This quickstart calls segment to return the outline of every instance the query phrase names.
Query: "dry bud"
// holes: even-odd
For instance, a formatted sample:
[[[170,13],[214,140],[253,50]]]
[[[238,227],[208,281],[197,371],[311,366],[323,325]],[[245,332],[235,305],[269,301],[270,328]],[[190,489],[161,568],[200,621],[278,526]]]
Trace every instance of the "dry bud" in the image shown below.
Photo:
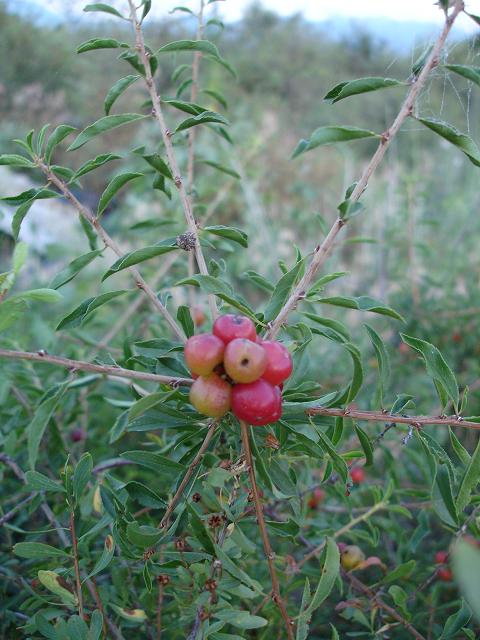
[[[176,241],[177,246],[182,249],[188,252],[195,249],[196,243],[196,238],[194,232],[188,231],[184,233],[177,236]]]

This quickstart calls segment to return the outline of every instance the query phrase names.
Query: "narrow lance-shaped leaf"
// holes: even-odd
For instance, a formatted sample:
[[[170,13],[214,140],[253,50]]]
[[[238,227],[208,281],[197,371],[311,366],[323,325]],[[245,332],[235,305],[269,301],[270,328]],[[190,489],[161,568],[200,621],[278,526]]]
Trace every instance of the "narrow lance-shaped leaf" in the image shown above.
[[[319,146],[373,137],[380,137],[375,132],[355,127],[341,126],[327,126],[316,129],[308,140],[302,139],[298,144],[292,154],[293,159],[304,153]]]
[[[60,548],[42,543],[32,542],[21,542],[14,545],[13,551],[16,556],[29,559],[42,560],[48,558],[55,558],[68,559],[69,555]]]
[[[115,550],[115,543],[111,535],[107,535],[105,539],[103,552],[90,573],[84,578],[83,582],[94,576],[98,574],[106,568],[110,563],[113,557]]]
[[[97,209],[97,217],[100,217],[105,210],[112,199],[125,184],[135,179],[143,176],[143,174],[139,173],[128,172],[128,173],[121,174],[112,179],[102,194]]]
[[[228,120],[223,116],[214,112],[210,111],[205,111],[196,116],[191,117],[186,119],[179,124],[176,128],[174,132],[175,133],[185,130],[197,125],[207,123],[219,123],[225,125],[229,125]]]
[[[112,154],[102,154],[97,156],[93,159],[89,160],[82,164],[72,176],[71,180],[74,180],[96,169],[113,160],[119,159],[123,156],[116,154]]]
[[[106,132],[123,125],[140,120],[145,119],[147,116],[139,114],[126,113],[128,114],[114,115],[109,115],[102,118],[90,125],[81,132],[67,150],[70,151],[76,150],[88,142],[95,137]]]
[[[97,257],[102,254],[102,250],[96,250],[85,254],[75,259],[59,272],[52,281],[51,286],[54,289],[58,289],[69,282],[83,269]]]
[[[459,393],[457,381],[452,371],[437,348],[429,342],[410,336],[404,334],[400,334],[403,341],[422,355],[425,362],[428,375],[441,387],[452,402],[456,411],[458,410],[459,398]]]
[[[371,327],[365,324],[365,327],[368,333],[374,349],[378,365],[379,377],[379,392],[381,404],[383,405],[384,392],[389,380],[391,371],[390,366],[390,359],[385,345],[379,334]]]
[[[480,67],[476,66],[471,66],[455,64],[446,64],[445,68],[471,81],[480,86]]]
[[[83,10],[85,12],[104,12],[115,16],[124,19],[122,15],[113,7],[105,3],[93,3],[85,6]]]
[[[27,443],[29,463],[32,470],[34,471],[38,455],[40,444],[47,426],[65,392],[68,387],[69,380],[58,386],[57,390],[40,404],[36,410],[33,418],[27,428]]]
[[[127,75],[116,82],[111,88],[108,92],[104,102],[104,109],[107,116],[108,116],[112,107],[115,102],[125,90],[141,77],[138,75]]]
[[[470,160],[473,164],[480,167],[480,151],[474,141],[469,136],[458,131],[457,129],[445,122],[433,119],[423,118],[417,118],[419,122],[445,139],[454,145],[464,153]]]
[[[155,245],[146,247],[127,253],[114,263],[102,277],[102,281],[106,280],[110,276],[132,266],[161,255],[163,255],[172,251],[178,250],[178,246],[173,242]]]
[[[229,227],[221,225],[217,225],[215,226],[209,226],[204,228],[204,232],[205,231],[212,234],[235,242],[243,247],[248,248],[248,237],[246,233],[239,229],[233,227]]]
[[[72,483],[73,493],[76,500],[78,501],[82,493],[92,476],[93,462],[89,452],[84,453],[75,467]]]
[[[294,267],[282,276],[275,285],[275,288],[264,312],[265,321],[270,322],[277,316],[281,309],[288,299],[292,290],[294,285],[301,275],[304,266],[305,258],[297,262]]]
[[[404,84],[399,81],[391,78],[373,77],[367,77],[344,82],[338,84],[325,95],[324,100],[332,103],[335,103],[343,99],[354,95],[361,94]]]
[[[92,38],[80,44],[77,49],[77,53],[79,54],[90,51],[100,49],[128,48],[129,47],[128,43],[123,43],[113,38]]]
[[[368,296],[350,297],[334,296],[336,297],[321,298],[317,299],[317,302],[353,309],[375,313],[391,317],[404,322],[404,318],[397,312],[391,308],[383,304],[382,302]]]
[[[321,575],[317,588],[305,613],[310,616],[325,600],[329,595],[334,585],[336,579],[339,573],[340,565],[340,555],[338,547],[334,539],[329,537],[326,540],[325,551],[322,555],[324,559]]]
[[[128,292],[126,290],[109,292],[90,298],[84,301],[69,314],[61,320],[56,329],[57,330],[76,327],[80,325],[87,319],[90,314],[101,306],[115,298]]]
[[[459,513],[461,513],[469,503],[472,491],[474,491],[480,480],[480,441],[479,441],[475,450],[466,469],[463,477],[461,483],[456,500],[456,506]]]

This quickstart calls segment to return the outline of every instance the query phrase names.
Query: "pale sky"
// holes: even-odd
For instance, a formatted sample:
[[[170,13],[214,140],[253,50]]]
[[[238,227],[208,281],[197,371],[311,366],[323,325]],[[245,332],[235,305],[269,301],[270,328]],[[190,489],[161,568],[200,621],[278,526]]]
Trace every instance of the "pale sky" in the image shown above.
[[[443,19],[442,13],[432,0],[294,0],[262,0],[262,5],[284,15],[300,12],[308,19],[316,21],[338,17],[359,19],[378,18],[387,18],[395,20],[441,23]],[[239,19],[252,0],[224,0],[216,4],[223,18],[228,21]],[[36,4],[55,12],[64,13],[68,7],[74,7],[78,10],[87,3],[76,0],[31,0],[32,4]],[[165,14],[175,6],[182,5],[194,9],[198,8],[199,0],[153,0],[153,12],[157,15]],[[472,20],[465,16],[461,16],[457,23],[463,30],[473,32],[479,27]],[[466,0],[467,10],[480,16],[480,0]],[[126,0],[110,0],[111,4],[121,9],[127,5]]]

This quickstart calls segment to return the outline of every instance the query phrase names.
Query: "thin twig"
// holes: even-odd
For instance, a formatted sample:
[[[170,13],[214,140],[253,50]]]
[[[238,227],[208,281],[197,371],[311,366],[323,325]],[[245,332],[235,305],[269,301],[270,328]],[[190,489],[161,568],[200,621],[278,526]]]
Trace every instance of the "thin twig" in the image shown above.
[[[179,168],[172,144],[172,132],[167,128],[161,105],[161,100],[157,92],[151,70],[150,62],[144,40],[142,26],[138,19],[134,0],[129,0],[131,21],[135,30],[136,47],[145,71],[145,81],[153,106],[153,114],[159,125],[167,156],[168,163],[174,179],[181,201],[189,231],[195,239],[195,254],[200,273],[208,276],[208,270],[199,239],[197,225],[193,213],[190,199]],[[215,298],[211,293],[208,298],[213,320],[217,317],[217,310]]]
[[[74,510],[72,506],[70,513],[70,529],[73,552],[76,588],[78,603],[78,612],[81,619],[84,617],[83,600],[82,587],[79,564],[78,546],[78,542],[75,529],[75,519]]]
[[[284,621],[288,639],[293,640],[294,636],[293,633],[292,622],[289,617],[285,604],[280,592],[280,587],[274,561],[275,556],[270,543],[261,502],[256,481],[255,471],[250,443],[249,427],[244,421],[240,421],[242,441],[244,451],[246,459],[258,524],[268,565],[271,578],[272,588],[272,599],[279,609]]]
[[[185,378],[165,376],[146,372],[141,372],[110,365],[100,365],[87,362],[64,358],[47,354],[42,351],[36,353],[32,352],[14,351],[0,349],[0,358],[18,359],[31,361],[42,362],[63,367],[72,370],[80,370],[103,374],[109,376],[149,381],[170,385],[192,385],[193,379]]]
[[[419,93],[423,89],[430,74],[437,64],[442,50],[449,33],[456,19],[464,7],[462,0],[457,0],[452,13],[447,17],[444,27],[433,48],[422,70],[411,86],[407,96],[397,116],[389,129],[382,134],[378,147],[356,185],[349,199],[351,204],[356,203],[361,197],[368,185],[370,179],[382,160],[388,148],[406,119],[412,114],[413,108]],[[274,338],[287,319],[289,314],[305,296],[317,272],[328,256],[338,234],[346,223],[343,219],[337,218],[324,240],[314,251],[312,259],[304,275],[298,283],[267,333],[270,338]]]
[[[134,465],[135,463],[127,459],[119,458],[112,458],[114,459],[107,460],[93,468],[92,472],[95,476],[109,469],[121,467]]]
[[[1,526],[10,521],[21,509],[32,501],[38,494],[37,492],[33,492],[21,501],[14,507],[0,518],[0,526]]]
[[[205,438],[199,450],[193,460],[190,464],[175,494],[171,500],[163,517],[159,524],[159,528],[164,528],[168,527],[170,518],[188,483],[196,467],[200,464],[207,449],[215,433],[218,423],[215,421],[210,424]]]
[[[124,640],[124,637],[121,632],[118,628],[113,622],[105,613],[102,601],[101,600],[96,586],[95,577],[86,581],[87,587],[98,608],[102,614],[104,622],[108,627],[112,636],[117,640]]]
[[[439,425],[461,427],[478,430],[480,429],[480,423],[469,421],[457,416],[408,416],[385,413],[381,411],[365,411],[335,408],[314,407],[306,411],[307,415],[318,415],[356,419],[362,421],[371,421],[395,423],[407,424],[415,427],[419,427],[427,425]]]
[[[417,631],[397,610],[390,606],[376,593],[356,577],[350,573],[342,572],[343,576],[348,579],[355,590],[362,593],[368,597],[373,605],[375,604],[404,626],[416,640],[426,640],[424,636]]]
[[[91,225],[93,229],[106,246],[110,248],[118,257],[122,257],[124,254],[113,238],[111,237],[91,211],[80,202],[72,192],[64,181],[60,179],[42,159],[38,158],[36,162],[51,184],[55,186],[75,208],[82,217]],[[127,269],[134,279],[138,288],[149,298],[153,305],[163,316],[177,337],[183,342],[185,342],[185,337],[181,328],[158,298],[154,291],[144,280],[136,266],[132,266]]]

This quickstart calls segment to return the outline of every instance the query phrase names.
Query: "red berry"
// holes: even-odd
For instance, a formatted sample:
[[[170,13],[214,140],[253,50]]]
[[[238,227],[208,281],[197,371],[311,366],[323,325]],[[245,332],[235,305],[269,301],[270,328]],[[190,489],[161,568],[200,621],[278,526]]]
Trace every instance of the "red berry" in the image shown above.
[[[356,467],[352,469],[350,473],[351,479],[354,484],[360,484],[364,482],[366,476],[365,471],[362,469],[364,468]]]
[[[263,341],[262,346],[267,355],[267,367],[262,377],[273,385],[278,385],[282,383],[291,375],[293,367],[292,358],[289,351],[280,343],[275,341]]]
[[[233,387],[232,394],[232,410],[236,417],[247,422],[252,425],[261,426],[274,422],[280,419],[282,413],[281,398],[281,393],[279,389],[261,378],[254,382],[246,384],[238,384]]]
[[[254,341],[256,341],[256,332],[254,323],[248,318],[244,316],[231,314],[227,314],[219,317],[213,324],[213,334],[222,340],[226,344],[237,338],[242,338]]]
[[[437,571],[437,575],[440,580],[444,582],[450,582],[453,580],[453,576],[452,571],[448,568],[441,568]]]
[[[448,560],[448,552],[444,551],[440,551],[435,554],[435,563],[438,564],[446,564]]]
[[[225,347],[224,362],[225,370],[232,380],[239,383],[249,383],[258,380],[262,375],[267,365],[267,354],[261,345],[246,339],[234,339]]]
[[[72,442],[78,442],[82,441],[86,439],[86,434],[84,430],[80,428],[76,428],[72,430],[70,438],[71,437]]]
[[[312,509],[316,509],[319,505],[323,501],[325,497],[325,493],[322,489],[318,488],[316,488],[313,492],[311,496],[308,501],[308,506]]]
[[[230,384],[215,373],[205,376],[200,376],[193,384],[190,390],[190,403],[201,413],[210,417],[220,417],[229,411],[231,404],[231,393],[232,389]]]
[[[185,344],[184,353],[185,361],[190,370],[194,373],[201,375],[207,375],[211,373],[215,367],[223,361],[225,346],[223,342],[216,336],[209,334],[201,334],[190,337]]]

